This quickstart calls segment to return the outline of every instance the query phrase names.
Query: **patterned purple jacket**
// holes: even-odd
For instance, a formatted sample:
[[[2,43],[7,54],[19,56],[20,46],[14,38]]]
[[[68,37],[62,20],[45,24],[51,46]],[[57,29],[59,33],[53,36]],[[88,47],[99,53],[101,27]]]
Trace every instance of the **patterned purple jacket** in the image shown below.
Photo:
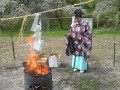
[[[70,32],[68,32],[72,34],[72,39],[70,40],[74,43],[73,46],[73,55],[78,56],[84,56],[86,60],[88,60],[90,56],[90,52],[92,47],[92,35],[90,29],[90,25],[89,27],[88,23],[86,23],[83,21],[80,23],[75,23],[70,30]],[[81,40],[78,39],[81,38]]]

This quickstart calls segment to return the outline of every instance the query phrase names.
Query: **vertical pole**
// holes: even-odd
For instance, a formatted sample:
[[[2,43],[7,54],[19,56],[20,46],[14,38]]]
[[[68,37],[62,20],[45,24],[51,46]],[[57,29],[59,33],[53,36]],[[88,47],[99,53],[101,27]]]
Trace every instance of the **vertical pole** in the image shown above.
[[[118,27],[119,19],[119,13],[117,13],[116,16],[116,29]]]
[[[49,17],[48,19],[48,33],[49,31]]]
[[[114,36],[114,51],[113,62],[113,67],[115,67],[115,56],[116,46],[115,37],[115,33]]]
[[[14,44],[13,40],[12,29],[10,30],[11,32],[11,37],[12,43],[13,55],[15,61],[15,55]]]
[[[1,34],[1,27],[0,29],[0,36]]]
[[[99,27],[99,19],[100,13],[98,13],[97,20],[97,30]]]

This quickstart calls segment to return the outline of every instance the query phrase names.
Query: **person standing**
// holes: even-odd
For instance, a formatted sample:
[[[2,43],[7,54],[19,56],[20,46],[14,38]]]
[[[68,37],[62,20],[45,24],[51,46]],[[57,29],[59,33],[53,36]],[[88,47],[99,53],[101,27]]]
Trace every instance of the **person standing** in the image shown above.
[[[87,24],[89,23],[84,22],[82,19],[82,13],[81,9],[76,9],[74,13],[75,13],[75,21],[76,21],[72,27],[67,35],[69,39],[69,42],[68,40],[67,45],[70,41],[72,44],[71,43],[72,47],[72,50],[70,50],[73,56],[72,59],[72,65],[73,71],[81,70],[80,71],[80,73],[84,73],[84,71],[86,71],[88,67],[87,68],[88,64],[88,61],[90,56],[90,52],[92,47],[92,36],[90,28],[91,27]],[[69,46],[70,45],[66,46],[69,47]]]

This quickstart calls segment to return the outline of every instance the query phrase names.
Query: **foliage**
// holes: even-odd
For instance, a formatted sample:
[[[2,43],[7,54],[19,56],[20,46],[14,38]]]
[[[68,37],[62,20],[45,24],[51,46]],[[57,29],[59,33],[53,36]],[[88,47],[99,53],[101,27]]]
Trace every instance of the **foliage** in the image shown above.
[[[87,10],[88,13],[92,13],[96,5],[97,4],[101,1],[99,0],[95,0],[95,1],[88,4],[84,4],[83,7],[83,8]],[[84,2],[87,1],[89,0],[84,0]]]
[[[94,12],[94,14],[103,13],[116,13],[118,10],[119,6],[117,5],[117,1],[119,0],[105,0],[103,1],[102,1],[98,4],[96,6]]]
[[[28,7],[30,3],[30,0],[17,0],[18,5],[19,4],[23,4]]]
[[[17,2],[13,1],[9,2],[8,3],[4,8],[5,8],[4,13],[4,17],[18,16],[21,16],[29,13],[29,9],[24,6],[24,4],[18,4]]]
[[[31,13],[38,12],[44,10],[52,9],[55,8],[63,6],[61,5],[66,5],[65,0],[32,0],[11,0],[5,7],[5,8],[4,12],[0,12],[1,18],[4,14],[4,17],[8,17],[19,16]],[[94,21],[94,28],[96,25],[97,21],[96,17],[97,18],[98,13],[103,13],[100,16],[100,18],[99,23],[101,27],[105,26],[106,27],[113,27],[115,26],[116,18],[116,13],[114,12],[118,11],[119,7],[119,3],[117,3],[117,0],[95,0],[95,1],[88,4],[82,5],[82,7],[86,9],[89,15],[84,15],[84,17],[89,17],[90,14],[90,18],[93,11],[94,10],[94,17],[93,15]],[[56,20],[50,20],[49,23],[50,23],[49,28],[50,26],[50,31],[58,30],[62,30],[60,29],[60,23]],[[12,23],[14,23],[12,29],[13,27],[13,31],[16,31],[20,29],[22,21],[22,19],[16,19],[12,21],[11,22]],[[71,18],[69,19],[62,19],[63,28],[64,28],[63,30],[69,30],[71,22]],[[10,22],[7,22],[6,21],[4,22],[0,22],[0,27],[2,31],[9,30],[9,28],[11,28]],[[57,12],[58,17],[62,17],[60,16],[67,17],[71,16],[72,15],[68,13],[70,12],[64,12],[58,11],[60,12]],[[29,20],[28,18],[25,27],[26,30],[30,30],[31,24],[32,26],[33,19]],[[48,22],[45,18],[45,20],[43,20],[43,28],[46,32],[48,29]],[[67,4],[73,4],[78,3],[81,1],[79,0],[66,0]],[[55,17],[55,13],[56,12],[52,13],[43,14],[42,18],[47,17]],[[89,0],[80,0],[83,2],[87,1]],[[120,0],[118,0],[119,1],[120,3]],[[119,23],[119,18],[118,21]],[[95,8],[95,11],[94,9]]]
[[[82,7],[82,8],[86,9],[88,13],[91,13],[94,9],[96,5],[97,4],[101,1],[99,0],[95,0],[95,1],[88,4],[81,5]],[[80,1],[83,2],[89,1],[87,0],[66,0],[67,4],[71,4],[80,3]]]
[[[115,27],[116,26],[120,26],[118,25],[120,22],[116,20],[119,20],[119,12],[118,14],[119,10],[119,5],[118,0],[104,0],[102,1],[96,5],[95,9],[93,13],[94,20],[95,19],[97,19],[97,28],[99,23],[100,24],[101,22],[105,25],[104,26],[108,26],[109,27],[110,26]],[[99,25],[99,26],[103,26],[103,25]]]
[[[32,11],[46,10],[53,9],[54,8],[63,6],[60,4],[62,4],[61,0],[56,0],[58,1],[54,0],[18,0],[16,1],[20,4],[23,4],[27,7],[31,9],[31,13]],[[38,9],[39,9],[40,10],[38,10]]]
[[[80,0],[66,0],[67,4],[74,4],[80,2]]]

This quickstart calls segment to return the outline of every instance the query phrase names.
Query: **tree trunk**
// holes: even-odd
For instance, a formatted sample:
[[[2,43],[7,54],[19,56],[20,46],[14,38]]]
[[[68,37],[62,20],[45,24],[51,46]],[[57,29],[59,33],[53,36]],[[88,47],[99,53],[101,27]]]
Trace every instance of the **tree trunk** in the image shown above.
[[[1,34],[1,27],[0,29],[0,36]]]
[[[118,27],[119,21],[119,13],[117,13],[116,16],[116,29]]]
[[[99,21],[100,13],[98,13],[97,20],[97,29],[99,29]]]
[[[61,16],[59,16],[57,11],[55,11],[55,17],[58,18],[58,21],[60,25],[60,28],[63,29],[62,18],[61,19],[62,15],[61,13]],[[62,11],[61,12],[62,14]]]

